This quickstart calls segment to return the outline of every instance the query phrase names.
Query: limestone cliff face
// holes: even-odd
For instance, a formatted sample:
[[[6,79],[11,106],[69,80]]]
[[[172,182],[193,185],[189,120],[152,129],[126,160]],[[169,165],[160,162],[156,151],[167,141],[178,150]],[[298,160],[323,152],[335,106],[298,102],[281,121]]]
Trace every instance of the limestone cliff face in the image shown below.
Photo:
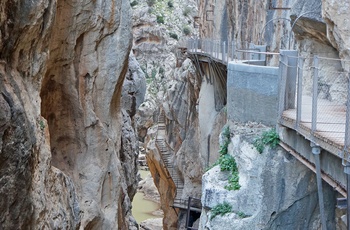
[[[346,100],[348,82],[347,77],[339,73],[349,69],[348,63],[336,59],[348,59],[349,44],[347,39],[349,31],[345,12],[349,12],[349,1],[294,0],[296,1],[271,1],[274,6],[291,8],[287,10],[269,10],[269,1],[227,1],[221,4],[215,4],[209,1],[203,2],[199,10],[202,20],[201,35],[235,42],[237,48],[244,47],[244,42],[250,42],[266,44],[269,51],[277,52],[281,49],[289,48],[297,50],[300,56],[305,57],[303,72],[303,92],[311,93],[311,76],[314,64],[313,60],[314,54],[331,59],[321,60],[318,67],[321,71],[319,77],[319,97],[342,103]],[[277,229],[282,226],[286,229],[318,229],[320,225],[318,218],[315,188],[314,174],[282,150],[266,152],[264,157],[255,156],[247,136],[235,133],[237,126],[232,126],[234,135],[232,139],[231,154],[235,156],[240,172],[240,182],[242,186],[240,190],[232,192],[222,189],[229,178],[216,167],[204,175],[202,200],[204,207],[202,215],[200,229]],[[210,209],[225,200],[232,204],[234,213],[222,217],[218,216],[210,221]],[[334,193],[328,186],[324,186],[327,207],[333,207]],[[328,228],[335,229],[334,210],[327,210]],[[216,20],[209,22],[205,18],[209,11]],[[308,210],[296,221],[293,217],[301,214],[301,210]],[[278,58],[267,63],[277,64]],[[248,215],[245,219],[240,212]],[[274,185],[273,189],[266,185]],[[306,220],[301,224],[300,219]],[[226,16],[230,20],[223,20]]]
[[[228,154],[234,156],[239,170],[239,181],[241,188],[236,191],[229,191],[223,187],[227,184],[227,181],[229,176],[228,172],[221,172],[218,165],[203,175],[203,190],[202,203],[204,207],[202,211],[200,229],[208,229],[212,230],[217,229],[290,229],[319,229],[320,225],[317,193],[316,176],[309,169],[288,153],[282,149],[267,149],[260,155],[251,143],[253,139],[252,133],[256,134],[262,129],[261,125],[230,123],[230,128],[232,131],[230,142],[228,149]],[[324,184],[323,189],[324,195],[325,207],[335,207],[335,194],[330,186]],[[232,212],[222,216],[219,215],[214,218],[211,209],[219,204],[222,204],[227,201],[232,207]],[[326,209],[327,229],[335,229],[334,209]]]
[[[135,140],[131,137],[122,138],[122,133],[129,133],[130,127],[122,125],[121,98],[123,81],[128,68],[128,58],[132,40],[130,6],[129,1],[95,1],[91,2],[75,1],[71,2],[44,0],[34,2],[25,0],[21,4],[6,0],[0,2],[0,107],[0,195],[0,226],[6,229],[43,228],[58,229],[127,229],[133,226],[130,210],[130,200],[136,190],[136,172],[135,165],[124,167],[135,159],[135,149],[126,146]],[[124,124],[131,119],[124,115]]]
[[[134,40],[133,51],[142,68],[146,75],[147,87],[146,101],[140,107],[139,118],[139,130],[140,140],[144,140],[146,146],[147,162],[160,195],[161,207],[164,212],[163,229],[181,229],[181,218],[178,224],[178,216],[182,216],[180,210],[175,211],[171,206],[176,195],[175,184],[169,176],[168,169],[178,172],[181,183],[185,183],[184,190],[179,197],[185,200],[191,195],[196,197],[200,196],[201,180],[202,169],[203,165],[199,154],[198,113],[196,109],[199,95],[200,79],[196,76],[193,66],[189,60],[184,61],[184,56],[178,48],[180,43],[196,33],[193,27],[194,16],[197,14],[195,1],[184,1],[155,1],[154,6],[146,1],[140,1],[134,6],[133,25]],[[155,142],[157,128],[151,126],[157,124],[160,110],[165,111],[165,141],[171,155],[169,160],[174,167],[166,168]],[[188,28],[191,34],[185,35],[184,28]],[[148,132],[145,136],[145,132],[148,128]]]
[[[284,49],[288,49],[290,33],[289,35],[290,26],[289,11],[287,10],[269,10],[270,2],[269,0],[259,1],[250,1],[246,0],[240,1],[233,0],[219,1],[221,2],[209,0],[210,1],[200,1],[199,7],[200,25],[200,37],[205,38],[216,39],[233,43],[236,49],[248,48],[249,43],[260,44],[266,44],[269,51],[276,52],[281,48]],[[292,3],[292,1],[287,1],[276,0],[271,1],[274,7],[289,7]]]

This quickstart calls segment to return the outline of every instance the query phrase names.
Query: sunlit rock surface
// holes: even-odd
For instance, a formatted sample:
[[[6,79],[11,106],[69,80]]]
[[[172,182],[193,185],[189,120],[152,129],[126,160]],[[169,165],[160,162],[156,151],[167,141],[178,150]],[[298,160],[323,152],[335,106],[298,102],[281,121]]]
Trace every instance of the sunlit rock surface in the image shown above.
[[[5,229],[79,229],[132,229],[135,225],[130,209],[130,200],[135,192],[137,185],[135,160],[136,156],[135,137],[132,130],[131,121],[136,105],[140,104],[143,96],[135,95],[134,105],[124,106],[127,112],[121,113],[121,96],[124,77],[128,70],[128,62],[132,39],[130,2],[126,0],[118,1],[54,1],[48,0],[16,2],[5,0],[0,2],[0,182],[0,226]],[[135,79],[136,88],[141,88],[142,81]],[[128,92],[137,94],[134,89]]]

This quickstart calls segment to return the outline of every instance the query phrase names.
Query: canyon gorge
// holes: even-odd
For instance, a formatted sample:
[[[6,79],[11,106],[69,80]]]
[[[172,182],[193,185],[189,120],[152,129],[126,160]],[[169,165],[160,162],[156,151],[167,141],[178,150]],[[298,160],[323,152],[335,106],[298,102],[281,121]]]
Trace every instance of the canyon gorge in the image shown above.
[[[132,214],[132,201],[136,193],[140,179],[137,161],[142,149],[159,195],[160,207],[164,215],[162,222],[163,230],[186,229],[190,222],[194,229],[346,229],[346,211],[336,208],[336,199],[341,195],[328,184],[323,183],[324,202],[326,207],[325,214],[327,225],[322,227],[318,199],[316,174],[281,147],[267,148],[260,154],[254,145],[256,138],[277,125],[253,120],[244,122],[235,119],[233,114],[239,109],[232,107],[233,95],[228,91],[229,67],[221,63],[210,65],[189,52],[189,41],[213,41],[226,41],[227,50],[235,50],[236,59],[245,59],[239,51],[264,46],[266,50],[266,66],[279,66],[281,50],[295,50],[305,58],[303,88],[311,95],[312,56],[317,55],[333,60],[319,62],[321,87],[318,96],[346,103],[348,79],[340,74],[335,82],[325,74],[349,71],[349,26],[350,0],[314,0],[224,0],[140,0],[74,1],[47,0],[29,1],[1,0],[0,5],[0,229],[141,229]],[[228,155],[233,158],[238,169],[238,189],[227,189],[230,173],[220,170],[219,162],[224,146]],[[233,208],[228,214],[214,216],[214,209],[227,201]],[[187,208],[189,198],[201,200],[189,220]]]

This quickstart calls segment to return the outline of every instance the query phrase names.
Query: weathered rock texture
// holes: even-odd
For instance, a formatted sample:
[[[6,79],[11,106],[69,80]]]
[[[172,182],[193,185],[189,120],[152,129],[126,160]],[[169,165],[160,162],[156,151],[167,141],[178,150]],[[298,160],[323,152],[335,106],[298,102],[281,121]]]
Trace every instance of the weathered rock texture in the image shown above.
[[[175,170],[179,175],[179,179],[186,185],[180,197],[187,201],[188,196],[200,197],[201,177],[203,166],[199,153],[199,139],[197,103],[199,95],[200,80],[194,73],[194,68],[189,60],[184,60],[184,56],[178,48],[179,44],[177,39],[182,40],[189,38],[184,32],[183,28],[189,28],[192,35],[196,34],[193,25],[194,17],[197,13],[195,1],[170,1],[174,4],[169,5],[167,1],[155,1],[154,5],[148,4],[144,1],[138,1],[138,5],[134,6],[133,26],[134,40],[133,51],[146,75],[147,85],[146,101],[140,107],[139,133],[140,139],[145,141],[148,165],[160,194],[161,207],[164,212],[163,229],[172,229],[181,228],[182,218],[178,224],[178,215],[172,207],[176,193],[174,181],[169,177],[168,170]],[[158,148],[156,146],[154,140],[156,136],[156,127],[149,128],[158,122],[159,110],[164,110],[166,117],[166,134],[165,138],[174,168],[166,169]],[[158,20],[160,16],[164,19],[163,23]],[[148,134],[145,138],[145,132],[148,128]],[[181,211],[177,210],[182,217]]]
[[[16,2],[4,0],[0,4],[0,180],[0,228],[9,229],[78,229],[129,229],[134,225],[130,210],[130,200],[136,191],[135,146],[135,137],[131,134],[130,118],[133,114],[134,105],[129,114],[124,113],[124,122],[122,122],[121,104],[121,94],[124,77],[128,69],[128,58],[132,40],[130,6],[129,1],[53,1],[49,0]]]
[[[313,60],[314,54],[328,59],[320,59],[319,66],[319,97],[344,104],[346,100],[348,83],[347,74],[342,73],[350,68],[348,62],[337,60],[339,58],[348,59],[349,46],[347,37],[349,32],[346,15],[349,11],[350,1],[315,0],[271,1],[274,7],[290,7],[290,10],[274,10],[268,9],[269,1],[240,1],[229,0],[219,3],[212,1],[202,1],[199,10],[201,21],[200,35],[204,37],[232,41],[236,44],[236,48],[244,47],[247,42],[267,44],[268,51],[278,52],[282,49],[291,48],[299,51],[299,55],[304,57],[303,77],[303,92],[311,94],[312,75],[315,67]],[[214,169],[203,179],[208,186],[203,187],[206,191],[201,199],[208,208],[202,216],[202,228],[216,229],[278,229],[278,226],[288,229],[317,229],[319,225],[317,206],[314,179],[314,174],[301,165],[282,151],[267,154],[264,164],[259,166],[255,161],[259,162],[262,158],[248,154],[252,150],[242,137],[235,140],[239,154],[234,153],[244,173],[239,181],[243,184],[241,190],[234,192],[229,192],[218,187],[223,187],[228,176]],[[215,218],[211,222],[208,218],[208,210],[215,205],[212,201],[223,202],[222,196],[230,200],[236,213],[242,211],[251,216],[247,218],[241,219],[235,214]],[[334,194],[326,185],[324,189],[328,200],[325,207],[333,207]],[[298,219],[292,220],[292,216],[300,215],[299,211],[295,211],[296,206],[304,207],[297,210],[313,210],[305,213],[300,219],[304,218],[308,224],[304,225]],[[333,209],[329,209],[327,215],[329,228],[335,229],[334,223],[335,219]],[[259,174],[260,180],[254,176],[247,176],[247,172],[251,169],[252,165],[257,168],[255,173]],[[277,64],[278,56],[267,64]],[[279,188],[268,188],[267,185],[275,185]],[[271,197],[282,200],[276,203]],[[206,20],[209,16],[215,20]],[[285,185],[281,184],[281,180],[285,180]],[[286,192],[295,190],[293,194]],[[250,189],[244,189],[249,184]],[[210,188],[216,184],[217,188]],[[261,185],[255,187],[256,183]],[[269,178],[264,176],[269,174]]]
[[[152,175],[154,182],[158,190],[160,197],[160,206],[164,213],[163,224],[164,229],[177,229],[177,215],[175,211],[171,206],[173,203],[174,198],[176,194],[176,188],[174,183],[169,175],[166,166],[162,160],[161,153],[157,147],[155,141],[157,133],[157,128],[153,127],[148,130],[147,139],[145,141],[147,144],[147,150],[146,148],[147,158],[146,156],[148,166]]]
[[[264,44],[268,46],[268,51],[277,52],[280,48],[287,49],[289,45],[289,33],[290,27],[289,10],[269,10],[270,1],[268,0],[261,1],[255,0],[251,1],[245,0],[241,1],[229,0],[217,2],[217,1],[210,0],[208,1],[200,1],[199,5],[200,27],[200,37],[202,38],[217,39],[223,41],[227,41],[231,46],[232,42],[237,49],[248,48],[249,43],[260,44]],[[272,2],[274,7],[289,7],[293,1],[286,1],[274,0]]]
[[[250,142],[254,139],[252,132],[256,134],[261,128],[256,128],[245,125],[231,124],[231,129],[233,133],[228,153],[235,157],[239,172],[239,181],[241,188],[236,191],[228,191],[223,187],[227,184],[228,172],[221,172],[218,165],[203,175],[203,188],[202,203],[204,207],[201,218],[201,222],[200,229],[220,230],[225,229],[307,229],[320,229],[317,188],[315,174],[309,172],[311,171],[283,149],[267,149],[260,155]],[[212,213],[210,209],[224,202],[228,202],[232,206],[233,212],[222,216],[218,215],[214,219],[210,220]],[[330,186],[324,183],[323,189],[324,195],[325,207],[334,207],[335,205],[335,194]],[[326,211],[327,225],[327,229],[335,229],[335,209],[327,208]]]

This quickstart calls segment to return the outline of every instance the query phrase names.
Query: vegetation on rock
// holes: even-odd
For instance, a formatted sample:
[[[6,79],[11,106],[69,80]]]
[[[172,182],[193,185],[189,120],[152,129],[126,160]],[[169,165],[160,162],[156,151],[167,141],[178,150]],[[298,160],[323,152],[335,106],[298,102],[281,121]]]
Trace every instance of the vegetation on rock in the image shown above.
[[[211,220],[217,216],[218,215],[222,216],[228,213],[232,212],[232,207],[229,203],[225,202],[224,203],[216,205],[215,207],[211,209],[211,214],[212,212],[210,219]]]
[[[220,151],[219,149],[220,156],[216,164],[220,165],[220,170],[223,171],[228,171],[232,172],[228,180],[228,185],[225,186],[225,189],[230,190],[239,190],[241,186],[239,184],[239,177],[237,165],[235,161],[234,157],[229,154],[228,153],[228,146],[230,142],[230,137],[231,135],[230,130],[228,126],[225,126],[222,133],[223,140],[223,144],[221,145],[220,146]]]
[[[183,32],[186,36],[189,35],[190,35],[191,31],[191,30],[188,26],[184,26],[183,28]]]
[[[274,148],[278,145],[280,140],[278,135],[275,129],[271,129],[268,131],[266,131],[262,133],[261,137],[257,138],[254,142],[253,144],[259,153],[261,153],[263,152],[266,145],[268,145],[272,148]]]
[[[130,3],[131,7],[133,7],[137,5],[138,5],[138,1],[134,0],[134,1]]]
[[[157,18],[157,23],[162,24],[164,24],[164,16],[162,15],[158,15],[156,16]]]
[[[179,39],[177,34],[175,33],[170,32],[169,35],[171,38],[178,40]]]

